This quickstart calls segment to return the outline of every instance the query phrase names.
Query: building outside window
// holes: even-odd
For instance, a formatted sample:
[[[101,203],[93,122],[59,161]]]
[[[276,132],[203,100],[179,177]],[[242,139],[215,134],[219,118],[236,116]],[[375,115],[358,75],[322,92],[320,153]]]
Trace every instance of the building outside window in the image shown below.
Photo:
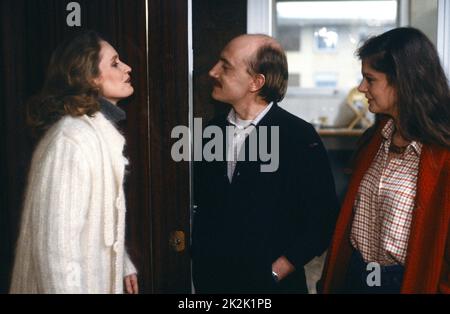
[[[396,0],[324,1],[289,1],[277,0],[274,4],[274,26],[273,34],[285,48],[289,66],[290,81],[286,96],[281,105],[287,110],[320,127],[327,128],[346,128],[354,117],[354,113],[345,103],[348,94],[358,86],[362,78],[361,73],[361,64],[355,53],[362,43],[370,37],[384,32],[396,27],[398,18],[398,4]]]
[[[396,27],[397,15],[397,1],[387,0],[378,1],[276,1],[275,29],[274,34],[286,50],[290,69],[294,73],[300,73],[301,79],[299,86],[303,88],[328,88],[332,85],[337,89],[343,90],[351,88],[358,84],[361,78],[360,74],[354,74],[359,72],[360,65],[359,61],[355,55],[355,51],[363,41],[369,37]],[[327,84],[317,83],[315,77],[317,72],[332,72],[339,73],[336,84]]]

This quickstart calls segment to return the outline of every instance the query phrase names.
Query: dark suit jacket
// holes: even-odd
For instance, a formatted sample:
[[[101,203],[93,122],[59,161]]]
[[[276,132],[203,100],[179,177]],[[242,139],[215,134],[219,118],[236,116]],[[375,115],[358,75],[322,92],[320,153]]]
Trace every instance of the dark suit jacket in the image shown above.
[[[316,256],[321,255],[328,245],[337,215],[338,207],[334,184],[326,152],[318,135],[311,125],[274,104],[257,126],[259,137],[262,125],[268,127],[279,126],[279,166],[276,172],[260,172],[261,160],[248,161],[249,139],[245,142],[247,159],[237,163],[231,185],[227,176],[226,148],[224,151],[224,161],[198,162],[195,167],[194,182],[195,203],[192,244],[194,285],[198,293],[252,293],[307,292],[304,270],[303,266]],[[296,271],[277,285],[272,277],[271,264],[282,255],[286,256],[291,263],[296,267]],[[221,116],[213,120],[210,124],[219,126],[224,132],[227,125],[226,116]],[[269,139],[268,148],[272,147]]]

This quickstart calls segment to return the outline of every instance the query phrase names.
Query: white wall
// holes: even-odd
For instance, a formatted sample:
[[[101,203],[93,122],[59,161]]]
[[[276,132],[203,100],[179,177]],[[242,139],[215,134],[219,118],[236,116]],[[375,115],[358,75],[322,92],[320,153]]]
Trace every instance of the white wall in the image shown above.
[[[263,34],[272,35],[272,30],[273,10],[274,0],[247,0],[247,33],[252,34]]]

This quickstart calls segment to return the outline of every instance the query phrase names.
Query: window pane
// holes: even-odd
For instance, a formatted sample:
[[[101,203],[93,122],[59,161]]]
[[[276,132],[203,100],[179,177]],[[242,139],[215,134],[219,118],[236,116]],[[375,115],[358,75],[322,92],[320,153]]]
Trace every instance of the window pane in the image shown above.
[[[338,42],[338,33],[336,28],[331,29],[326,27],[321,27],[321,28],[315,31],[314,34],[316,46],[317,49],[323,51],[332,51],[336,49]]]
[[[332,88],[342,90],[347,90],[357,85],[360,80],[360,61],[355,57],[355,52],[359,45],[369,37],[386,31],[396,26],[397,12],[397,1],[382,1],[277,1],[276,8],[276,24],[275,35],[287,52],[290,72],[299,76],[300,80],[299,84],[290,84],[290,86],[300,86],[304,88]]]

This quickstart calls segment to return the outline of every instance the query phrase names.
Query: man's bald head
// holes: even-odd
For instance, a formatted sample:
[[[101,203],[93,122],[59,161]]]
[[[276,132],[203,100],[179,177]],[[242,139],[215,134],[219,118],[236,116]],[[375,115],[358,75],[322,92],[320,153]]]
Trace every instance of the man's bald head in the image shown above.
[[[250,43],[261,46],[264,45],[270,45],[280,50],[283,50],[280,44],[273,37],[263,34],[244,34],[236,37],[231,40],[230,43],[234,41],[241,41],[241,40],[247,43]]]
[[[242,47],[247,49],[247,54],[249,54],[245,57],[249,59],[255,56],[255,52],[262,47],[267,46],[277,50],[284,54],[283,49],[281,45],[273,37],[263,34],[244,34],[238,36],[234,38],[229,42],[227,46]]]

